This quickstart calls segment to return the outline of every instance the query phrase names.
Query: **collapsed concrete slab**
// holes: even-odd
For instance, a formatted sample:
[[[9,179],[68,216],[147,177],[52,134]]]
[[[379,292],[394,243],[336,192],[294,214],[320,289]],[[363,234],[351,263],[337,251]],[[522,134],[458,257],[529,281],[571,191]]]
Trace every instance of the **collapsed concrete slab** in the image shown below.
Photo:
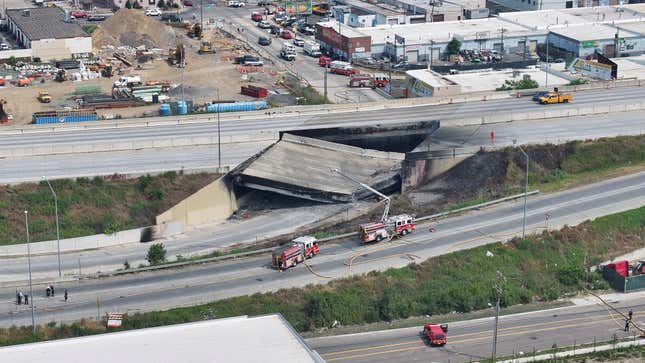
[[[289,134],[283,134],[281,140],[267,149],[254,160],[243,167],[235,169],[232,176],[235,183],[248,188],[273,192],[289,196],[327,203],[348,202],[370,196],[370,192],[331,170],[337,169],[376,189],[383,191],[391,191],[400,189],[400,173],[405,154],[372,150]]]

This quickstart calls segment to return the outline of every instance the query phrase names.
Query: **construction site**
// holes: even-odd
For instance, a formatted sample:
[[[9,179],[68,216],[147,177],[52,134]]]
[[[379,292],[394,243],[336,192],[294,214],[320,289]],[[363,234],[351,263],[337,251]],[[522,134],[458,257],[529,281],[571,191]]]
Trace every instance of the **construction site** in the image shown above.
[[[198,20],[170,23],[145,15],[140,10],[121,9],[96,27],[92,33],[93,57],[88,59],[57,61],[51,64],[17,61],[12,65],[6,64],[0,73],[5,110],[9,116],[4,123],[15,124],[30,123],[36,119],[35,112],[51,113],[63,110],[96,110],[97,119],[123,118],[159,115],[159,102],[187,102],[190,107],[189,112],[205,109],[208,103],[251,101],[267,96],[266,90],[279,88],[280,75],[269,63],[263,67],[256,67],[234,64],[235,58],[247,54],[253,54],[253,50],[229,34],[224,23],[206,20],[202,31]],[[265,91],[260,95],[241,92],[243,86],[257,87]]]

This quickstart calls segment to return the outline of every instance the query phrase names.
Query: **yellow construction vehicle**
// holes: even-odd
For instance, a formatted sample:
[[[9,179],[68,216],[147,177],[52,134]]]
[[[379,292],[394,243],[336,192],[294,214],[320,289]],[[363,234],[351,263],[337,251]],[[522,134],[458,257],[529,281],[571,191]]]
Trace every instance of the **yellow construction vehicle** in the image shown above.
[[[202,41],[198,52],[200,53],[198,54],[203,54],[212,53],[212,54],[216,53],[216,51],[211,41]]]
[[[174,65],[176,65],[181,68],[185,67],[185,48],[183,44],[181,44],[177,46],[177,47],[169,49],[169,53],[168,60],[169,64]]]
[[[47,91],[40,91],[38,94],[37,99],[42,103],[50,103],[51,101],[51,97]]]

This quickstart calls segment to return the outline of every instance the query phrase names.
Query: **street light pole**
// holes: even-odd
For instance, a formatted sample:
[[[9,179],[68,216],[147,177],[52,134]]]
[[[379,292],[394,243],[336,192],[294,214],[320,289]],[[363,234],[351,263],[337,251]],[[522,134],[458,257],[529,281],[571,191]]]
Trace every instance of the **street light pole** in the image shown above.
[[[494,330],[492,351],[492,355],[491,359],[493,363],[495,363],[496,359],[496,353],[498,333],[499,314],[500,308],[500,301],[502,293],[502,289],[501,282],[506,281],[506,278],[503,273],[498,270],[496,272],[496,277],[498,281],[494,284],[494,289],[497,295],[496,302],[496,306],[494,326]]]
[[[523,240],[525,238],[526,218],[527,205],[528,187],[529,165],[529,158],[528,154],[524,151],[520,144],[518,147],[519,149],[525,157],[526,158],[525,185],[524,201],[523,214],[522,232],[522,236]]]
[[[61,259],[60,244],[60,235],[59,218],[57,200],[57,195],[48,179],[44,176],[42,178],[46,181],[54,197],[55,207],[56,234],[57,236],[57,247],[58,263],[58,267],[59,277],[62,277]]]
[[[218,172],[221,172],[221,147],[220,126],[220,111],[221,103],[220,92],[219,88],[216,88],[217,94],[218,103],[217,106],[217,123],[218,145]]]
[[[35,334],[36,332],[35,322],[34,309],[34,298],[32,286],[31,260],[30,259],[30,239],[29,235],[28,216],[28,212],[26,209],[24,212],[25,218],[26,236],[27,240],[28,258],[28,263],[29,285],[29,294],[31,298],[31,309],[32,329],[32,333]]]

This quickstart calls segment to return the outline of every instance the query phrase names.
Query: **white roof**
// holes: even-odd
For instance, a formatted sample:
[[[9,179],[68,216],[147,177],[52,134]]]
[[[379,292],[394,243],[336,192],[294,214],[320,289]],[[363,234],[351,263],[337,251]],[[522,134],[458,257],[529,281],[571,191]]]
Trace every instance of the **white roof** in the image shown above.
[[[19,345],[0,348],[0,362],[36,363],[51,362],[82,362],[105,363],[123,362],[172,363],[224,362],[231,363],[245,363],[324,362],[316,353],[310,350],[304,342],[280,314],[250,317],[245,316],[183,324],[82,337]]]
[[[415,70],[408,70],[406,73],[407,75],[416,79],[426,84],[435,88],[442,87],[453,86],[457,86],[457,84],[445,78],[438,74],[427,69],[419,69]]]
[[[621,9],[616,6],[604,6],[585,8],[557,9],[534,11],[530,11],[510,12],[500,13],[498,17],[535,29],[543,29],[557,27],[565,27],[569,25],[602,23],[609,24],[617,24],[631,22],[645,21],[645,13],[642,12],[645,7],[629,5],[627,9]]]
[[[578,25],[560,28],[551,29],[551,32],[557,34],[579,41],[587,41],[605,39],[613,39],[617,31],[616,27],[600,24],[593,24],[591,25]],[[625,31],[619,31],[619,37],[623,38],[634,37],[638,35]]]

